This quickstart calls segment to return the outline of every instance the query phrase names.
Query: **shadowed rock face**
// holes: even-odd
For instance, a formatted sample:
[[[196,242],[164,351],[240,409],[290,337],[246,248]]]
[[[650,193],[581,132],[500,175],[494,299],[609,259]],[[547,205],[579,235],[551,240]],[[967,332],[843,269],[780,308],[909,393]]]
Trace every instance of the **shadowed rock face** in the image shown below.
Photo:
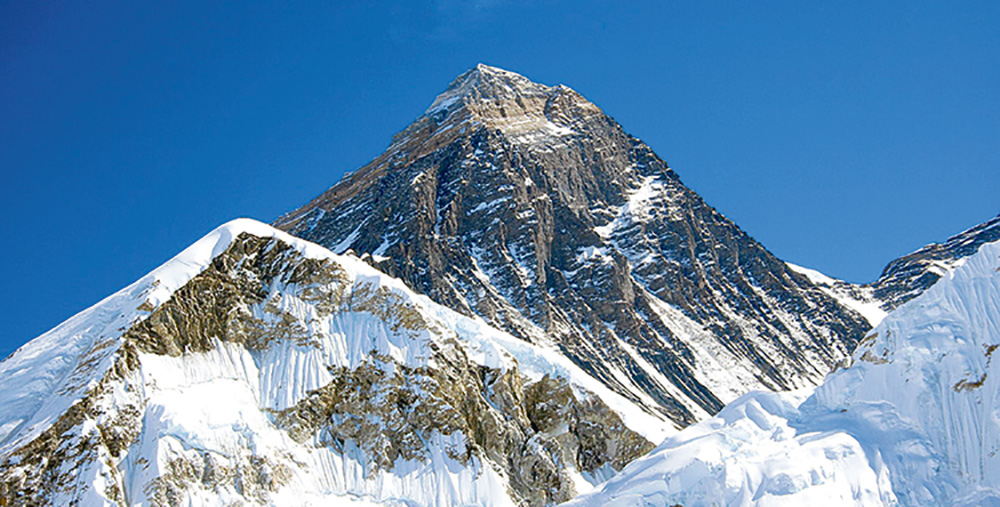
[[[722,404],[753,388],[782,389],[816,384],[836,362],[849,353],[868,326],[860,316],[834,302],[683,185],[675,172],[643,143],[627,134],[615,121],[570,88],[538,85],[517,74],[481,65],[458,77],[421,117],[395,137],[387,151],[303,207],[280,218],[275,226],[339,252],[351,250],[433,299],[463,313],[480,315],[492,324],[534,343],[550,343],[611,388],[682,426],[719,410]]]
[[[870,286],[874,288],[874,296],[879,299],[886,310],[892,310],[918,296],[939,280],[944,273],[952,269],[958,261],[977,252],[981,245],[1000,239],[1000,215],[990,220],[952,237],[943,243],[933,243],[888,264],[877,281]]]

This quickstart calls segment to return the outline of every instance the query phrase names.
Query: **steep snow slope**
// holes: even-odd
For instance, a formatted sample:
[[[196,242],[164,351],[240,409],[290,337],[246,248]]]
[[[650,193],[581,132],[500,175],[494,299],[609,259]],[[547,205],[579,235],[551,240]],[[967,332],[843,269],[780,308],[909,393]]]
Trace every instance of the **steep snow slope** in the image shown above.
[[[376,503],[395,505],[487,505],[540,504],[565,500],[605,478],[652,447],[643,437],[659,442],[669,425],[607,389],[560,354],[530,344],[440,306],[353,257],[340,255],[251,220],[237,220],[222,226],[140,280],[22,347],[0,365],[0,505],[85,505],[126,504],[183,505]]]
[[[991,361],[1000,341],[1000,243],[988,243],[920,296],[899,307],[865,338],[853,355],[853,363],[832,373],[813,393],[750,393],[728,406],[715,417],[665,440],[652,454],[632,463],[594,494],[578,497],[569,505],[825,505],[1000,505],[1000,376],[1000,366]]]

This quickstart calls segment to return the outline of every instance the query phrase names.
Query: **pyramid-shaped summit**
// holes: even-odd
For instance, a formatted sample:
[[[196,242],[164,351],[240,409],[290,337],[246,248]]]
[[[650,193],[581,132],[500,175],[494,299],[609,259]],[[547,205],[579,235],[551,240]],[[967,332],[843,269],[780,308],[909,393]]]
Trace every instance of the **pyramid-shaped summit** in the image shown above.
[[[280,218],[275,226],[340,252],[353,251],[438,302],[469,315],[477,315],[527,341],[556,349],[611,389],[681,427],[716,412],[725,403],[752,389],[782,389],[813,385],[852,349],[869,325],[861,315],[840,305],[703,201],[650,149],[570,87],[537,84],[518,74],[481,64],[459,76],[415,122],[398,134],[387,151],[304,206]]]
[[[520,74],[480,64],[456,78],[446,90],[437,96],[429,108],[411,125],[395,137],[387,153],[424,153],[425,139],[433,137],[433,147],[448,141],[475,126],[502,131],[511,141],[522,145],[529,144],[541,147],[557,143],[564,137],[577,133],[573,127],[580,119],[602,114],[599,108],[568,87],[562,85],[549,86],[533,82]]]
[[[533,82],[517,73],[482,64],[478,65],[458,76],[446,90],[438,96],[426,113],[432,113],[451,107],[464,101],[485,100],[515,100],[519,98],[548,96],[555,88]]]

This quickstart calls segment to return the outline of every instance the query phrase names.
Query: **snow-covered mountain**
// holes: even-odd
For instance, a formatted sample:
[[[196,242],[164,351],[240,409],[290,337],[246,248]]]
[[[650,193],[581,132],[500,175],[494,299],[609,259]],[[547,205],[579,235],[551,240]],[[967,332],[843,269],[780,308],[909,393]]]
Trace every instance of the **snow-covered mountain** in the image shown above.
[[[635,506],[654,505],[1000,505],[1000,370],[991,360],[1000,344],[1000,242],[977,244],[978,252],[951,265],[936,284],[890,313],[860,344],[851,362],[830,375],[814,392],[748,394],[725,408],[717,416],[668,438],[651,454],[634,462],[595,493],[574,499],[569,505]]]
[[[785,389],[816,385],[837,361],[845,359],[870,326],[862,316],[777,258],[680,182],[678,175],[645,144],[631,136],[600,109],[567,86],[545,86],[508,71],[481,65],[459,76],[415,122],[396,136],[387,151],[300,209],[279,219],[275,226],[339,252],[352,251],[431,298],[466,315],[478,315],[495,326],[536,344],[551,344],[610,389],[683,426],[713,415],[727,402],[752,389]]]
[[[593,104],[566,86],[548,87],[482,64],[458,77],[379,157],[271,227],[245,218],[223,225],[150,274],[20,348],[0,364],[0,505],[553,505],[591,491],[573,505],[850,504],[1000,503],[996,451],[1000,446],[992,395],[997,392],[991,358],[999,344],[1000,217],[891,263],[876,283],[859,287],[780,260],[682,184],[675,171]]]
[[[669,432],[669,425],[597,382],[557,351],[530,344],[438,305],[354,257],[341,255],[245,218],[222,226],[140,280],[20,348],[0,364],[0,505],[192,505],[377,503],[391,505],[542,505],[565,500],[601,481],[649,450]]]

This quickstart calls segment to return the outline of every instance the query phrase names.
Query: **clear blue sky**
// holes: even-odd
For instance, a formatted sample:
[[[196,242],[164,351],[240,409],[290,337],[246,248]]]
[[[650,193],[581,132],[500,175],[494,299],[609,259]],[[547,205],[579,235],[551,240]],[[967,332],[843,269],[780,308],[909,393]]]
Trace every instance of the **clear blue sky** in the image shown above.
[[[505,67],[547,84],[564,83],[586,95],[669,162],[684,181],[780,257],[852,281],[873,281],[888,260],[997,215],[1000,203],[1000,2],[720,2],[472,1],[442,0],[423,4],[401,1],[351,7],[332,3],[221,7],[222,2],[4,2],[0,7],[0,213],[4,241],[0,250],[0,356],[143,275],[219,224],[239,215],[269,221],[305,202],[381,152],[397,132],[419,115],[456,75],[479,62]]]

